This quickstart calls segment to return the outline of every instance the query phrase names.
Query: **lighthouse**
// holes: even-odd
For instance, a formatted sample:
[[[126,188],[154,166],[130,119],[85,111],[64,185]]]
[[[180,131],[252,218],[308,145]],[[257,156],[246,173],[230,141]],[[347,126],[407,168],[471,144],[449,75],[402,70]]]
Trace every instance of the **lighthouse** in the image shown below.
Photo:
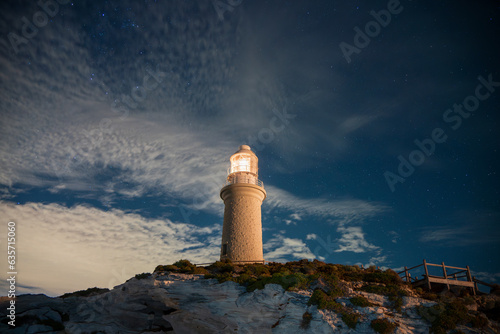
[[[220,257],[221,261],[228,259],[236,263],[252,263],[263,262],[262,230],[261,215],[261,206],[263,201],[266,197],[266,193],[263,182],[258,179],[258,158],[248,145],[241,145],[238,151],[230,157],[230,165],[226,181],[220,192],[220,196],[224,202],[225,207],[224,214],[221,253]]]

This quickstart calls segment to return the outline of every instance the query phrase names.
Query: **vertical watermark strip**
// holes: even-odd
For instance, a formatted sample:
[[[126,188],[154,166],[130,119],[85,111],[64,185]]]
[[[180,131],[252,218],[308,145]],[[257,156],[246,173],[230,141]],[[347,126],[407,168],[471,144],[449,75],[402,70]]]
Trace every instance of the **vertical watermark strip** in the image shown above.
[[[7,225],[8,232],[7,235],[7,261],[8,265],[7,276],[8,276],[7,280],[9,289],[8,292],[8,297],[10,301],[7,308],[7,318],[9,319],[8,323],[10,326],[15,327],[16,309],[15,310],[16,287],[16,278],[17,274],[16,267],[16,223],[10,220]]]

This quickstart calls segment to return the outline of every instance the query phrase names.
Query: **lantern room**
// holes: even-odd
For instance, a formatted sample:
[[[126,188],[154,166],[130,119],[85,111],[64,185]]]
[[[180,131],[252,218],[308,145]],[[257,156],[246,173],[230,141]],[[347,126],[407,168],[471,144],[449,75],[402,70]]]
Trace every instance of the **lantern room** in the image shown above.
[[[228,176],[226,181],[225,186],[230,184],[241,183],[248,183],[257,185],[263,187],[262,181],[258,180],[258,158],[248,145],[241,145],[238,150],[230,158],[230,166],[228,170]]]
[[[230,161],[231,165],[228,174],[231,174],[241,172],[245,172],[255,174],[257,177],[258,173],[258,160],[257,156],[253,153],[248,145],[241,145],[238,151],[230,157]]]

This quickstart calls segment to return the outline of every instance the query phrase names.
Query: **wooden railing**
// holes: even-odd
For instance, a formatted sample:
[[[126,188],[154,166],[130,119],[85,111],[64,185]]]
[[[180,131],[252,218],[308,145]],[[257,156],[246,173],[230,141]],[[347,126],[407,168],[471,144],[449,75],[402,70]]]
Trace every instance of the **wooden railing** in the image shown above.
[[[406,282],[411,284],[414,286],[420,286],[425,285],[430,291],[431,289],[432,283],[443,284],[447,286],[448,290],[450,289],[450,285],[462,286],[471,288],[475,295],[477,288],[477,283],[482,283],[471,276],[471,272],[469,266],[463,268],[445,265],[443,261],[441,265],[429,263],[424,259],[422,264],[410,268],[404,267],[405,270],[398,273]],[[424,272],[420,280],[417,275],[413,278],[410,271],[423,266]],[[438,267],[442,268],[442,276],[434,275],[429,274],[429,267]],[[452,273],[448,273],[448,269],[459,270]]]

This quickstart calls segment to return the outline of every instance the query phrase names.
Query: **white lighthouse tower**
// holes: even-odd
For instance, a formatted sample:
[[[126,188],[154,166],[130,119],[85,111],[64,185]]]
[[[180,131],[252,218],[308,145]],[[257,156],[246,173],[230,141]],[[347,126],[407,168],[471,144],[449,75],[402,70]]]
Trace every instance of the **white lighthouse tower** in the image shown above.
[[[241,145],[238,151],[230,157],[230,165],[226,182],[221,190],[220,195],[225,204],[221,251],[221,261],[227,259],[237,263],[248,263],[263,262],[261,207],[263,201],[266,197],[263,182],[258,179],[258,158],[248,145]]]

